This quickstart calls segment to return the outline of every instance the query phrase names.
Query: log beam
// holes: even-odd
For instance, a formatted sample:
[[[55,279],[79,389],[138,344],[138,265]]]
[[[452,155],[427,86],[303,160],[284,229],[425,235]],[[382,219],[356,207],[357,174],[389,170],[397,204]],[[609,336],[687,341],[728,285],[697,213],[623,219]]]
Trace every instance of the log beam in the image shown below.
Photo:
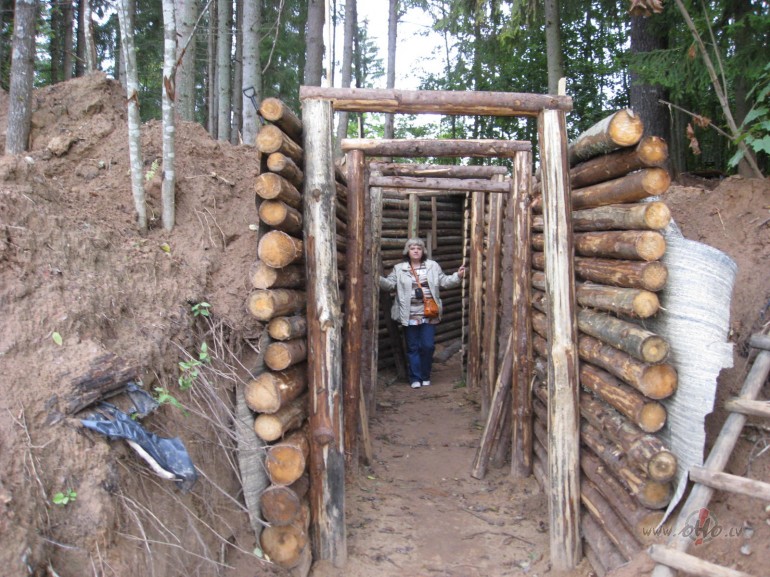
[[[369,180],[369,185],[384,187],[439,191],[483,192],[496,193],[509,193],[510,187],[509,183],[482,179],[438,178],[403,176],[372,176]]]
[[[343,151],[362,150],[368,156],[427,157],[511,157],[516,152],[531,151],[531,143],[527,141],[477,140],[451,140],[419,139],[397,140],[373,139],[344,139],[341,144]]]
[[[508,175],[508,168],[501,166],[492,166],[434,165],[410,163],[394,163],[370,162],[370,170],[378,171],[384,176],[442,177],[447,178],[459,178],[468,179],[489,178],[497,174]]]

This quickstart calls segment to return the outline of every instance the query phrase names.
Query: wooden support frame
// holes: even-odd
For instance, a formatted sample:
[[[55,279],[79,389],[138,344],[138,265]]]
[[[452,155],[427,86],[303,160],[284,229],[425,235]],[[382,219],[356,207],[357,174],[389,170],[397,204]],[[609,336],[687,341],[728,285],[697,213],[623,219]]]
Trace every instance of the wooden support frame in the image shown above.
[[[341,144],[343,152],[356,149],[362,150],[369,156],[414,157],[473,157],[480,158],[485,157],[510,156],[516,152],[531,150],[531,143],[526,141],[474,140],[435,140],[419,139],[397,140],[355,139],[344,139]]]
[[[422,189],[440,191],[451,190],[467,192],[509,193],[510,189],[509,185],[502,181],[480,179],[438,178],[403,176],[383,176],[381,177],[370,177],[370,185],[374,186],[415,189]]]
[[[482,369],[483,303],[483,248],[485,195],[481,193],[472,193],[471,198],[470,232],[469,303],[468,323],[469,345],[469,351],[467,373],[467,386],[469,390],[481,390],[483,395],[482,382]]]
[[[508,175],[508,168],[503,166],[488,166],[442,165],[407,163],[387,163],[372,161],[370,165],[370,170],[375,170],[380,172],[382,176],[440,177],[445,178],[457,178],[468,179],[489,178],[495,175]]]
[[[571,207],[565,114],[555,110],[545,110],[539,115],[538,124],[542,168],[543,210],[545,225],[546,292],[551,306],[548,321],[548,340],[550,347],[548,362],[548,387],[549,391],[548,416],[548,462],[550,486],[549,502],[551,563],[554,569],[560,571],[573,569],[582,558],[579,526],[580,510],[579,445],[580,441],[578,397],[579,387],[576,313],[574,309],[575,297],[573,254],[570,221]]]

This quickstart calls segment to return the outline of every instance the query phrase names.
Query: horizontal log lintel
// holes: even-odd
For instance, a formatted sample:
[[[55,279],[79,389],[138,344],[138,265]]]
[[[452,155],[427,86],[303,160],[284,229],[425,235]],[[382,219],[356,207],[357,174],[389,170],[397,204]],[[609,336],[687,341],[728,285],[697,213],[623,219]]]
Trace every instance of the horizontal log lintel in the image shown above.
[[[510,157],[517,152],[531,151],[531,143],[527,141],[483,140],[451,140],[419,139],[397,140],[373,139],[343,139],[341,145],[343,153],[353,150],[362,150],[365,154],[373,156],[420,157]]]
[[[384,176],[409,176],[463,178],[487,178],[499,174],[504,175],[509,174],[509,168],[502,166],[475,166],[453,165],[435,165],[411,163],[385,163],[373,161],[370,165],[370,170],[379,172]]]
[[[372,176],[369,180],[370,186],[391,187],[401,189],[414,189],[440,191],[449,190],[478,192],[495,192],[510,193],[510,183],[479,179],[439,178],[434,178],[399,176]]]

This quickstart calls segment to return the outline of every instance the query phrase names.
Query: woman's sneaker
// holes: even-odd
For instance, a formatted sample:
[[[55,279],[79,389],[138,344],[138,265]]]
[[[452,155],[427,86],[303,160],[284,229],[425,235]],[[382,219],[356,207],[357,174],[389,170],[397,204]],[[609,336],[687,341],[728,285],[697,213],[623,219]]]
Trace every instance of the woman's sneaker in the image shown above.
[[[424,387],[432,385],[430,380],[424,380],[426,381],[422,381],[422,386]]]
[[[416,381],[411,383],[411,388],[413,389],[420,388],[421,384],[419,381]]]

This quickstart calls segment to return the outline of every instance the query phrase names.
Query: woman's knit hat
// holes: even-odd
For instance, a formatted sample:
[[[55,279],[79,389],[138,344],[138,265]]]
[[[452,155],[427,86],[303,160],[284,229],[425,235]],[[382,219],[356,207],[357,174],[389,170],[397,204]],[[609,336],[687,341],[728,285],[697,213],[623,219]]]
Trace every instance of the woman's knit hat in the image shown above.
[[[426,252],[426,248],[424,243],[422,239],[418,238],[411,238],[406,241],[405,247],[404,245],[403,255],[407,255],[410,247],[416,245],[421,247],[424,253]]]

